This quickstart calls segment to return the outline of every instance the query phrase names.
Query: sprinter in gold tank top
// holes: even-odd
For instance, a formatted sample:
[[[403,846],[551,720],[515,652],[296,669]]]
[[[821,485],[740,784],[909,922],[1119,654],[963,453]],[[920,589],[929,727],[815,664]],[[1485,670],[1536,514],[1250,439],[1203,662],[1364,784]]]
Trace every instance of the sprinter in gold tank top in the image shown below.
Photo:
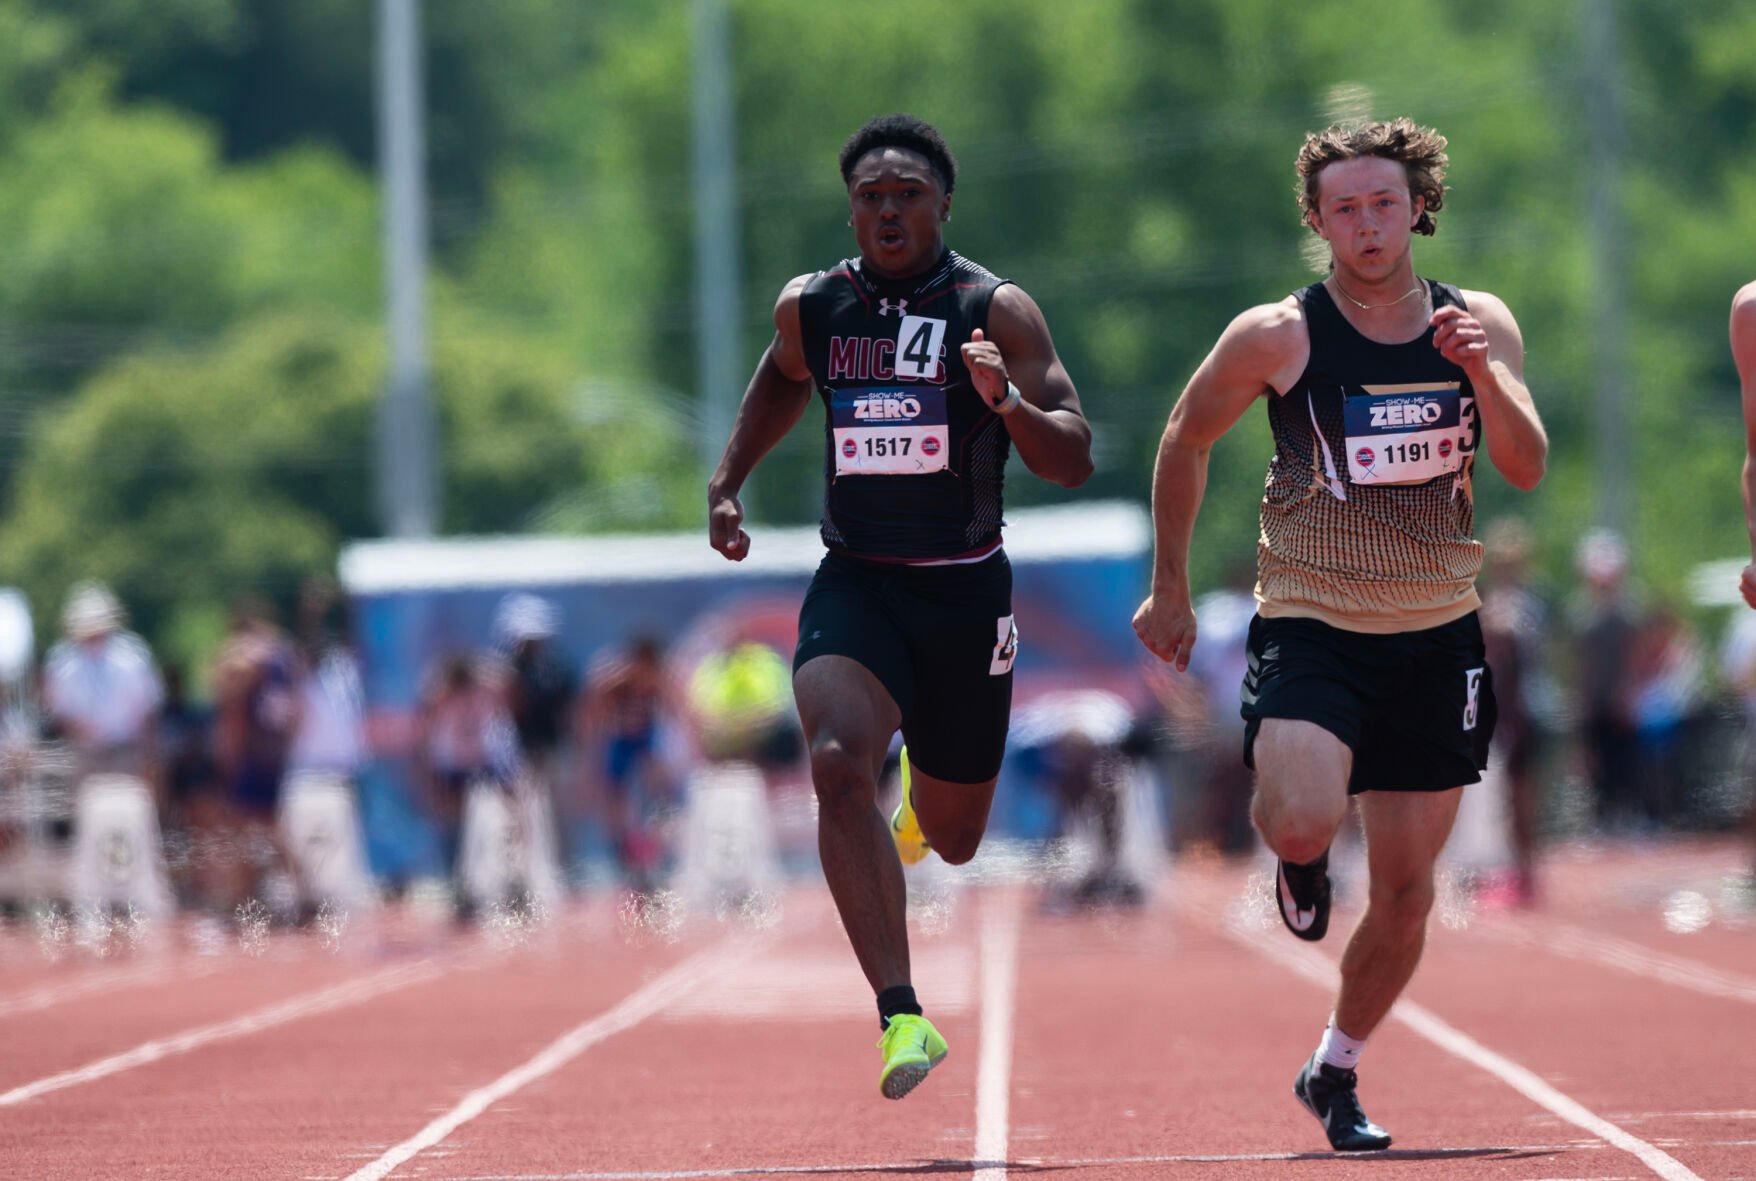
[[[1302,218],[1328,246],[1332,267],[1323,282],[1241,314],[1229,325],[1177,401],[1161,443],[1153,485],[1156,552],[1151,591],[1133,621],[1145,646],[1183,671],[1197,637],[1186,563],[1212,445],[1260,398],[1266,401],[1276,446],[1261,508],[1258,597],[1244,688],[1245,758],[1258,773],[1252,818],[1281,863],[1275,887],[1284,922],[1300,939],[1321,939],[1329,920],[1327,850],[1353,794],[1359,794],[1371,875],[1368,904],[1344,952],[1340,993],[1318,1048],[1295,1079],[1294,1095],[1320,1120],[1334,1149],[1387,1148],[1391,1138],[1359,1108],[1354,1069],[1364,1044],[1416,970],[1434,894],[1433,865],[1454,821],[1463,785],[1479,781],[1494,720],[1493,684],[1483,656],[1474,582],[1482,550],[1473,537],[1473,473],[1478,444],[1509,483],[1528,491],[1543,476],[1548,442],[1522,375],[1522,342],[1514,317],[1499,299],[1416,276],[1410,250],[1413,233],[1433,234],[1444,197],[1445,138],[1406,119],[1331,128],[1307,137],[1298,158]]]

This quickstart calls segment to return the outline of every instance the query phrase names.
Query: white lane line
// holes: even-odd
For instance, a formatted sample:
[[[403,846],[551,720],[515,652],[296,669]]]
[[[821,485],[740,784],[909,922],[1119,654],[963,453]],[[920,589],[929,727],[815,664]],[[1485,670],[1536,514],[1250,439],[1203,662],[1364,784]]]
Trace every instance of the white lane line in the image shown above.
[[[232,1019],[192,1029],[170,1037],[152,1040],[126,1051],[0,1093],[0,1107],[14,1106],[51,1092],[97,1080],[218,1042],[259,1032],[309,1016],[342,1008],[433,978],[442,972],[440,965],[429,959],[412,964],[397,966],[321,990],[296,997]]]
[[[183,964],[153,962],[92,972],[61,982],[45,984],[8,996],[0,996],[0,1019],[24,1013],[38,1012],[58,1004],[123,988],[151,986],[173,976],[180,983],[211,974],[217,968],[213,963]]]
[[[881,1162],[848,1162],[835,1164],[765,1165],[688,1170],[470,1174],[447,1178],[435,1176],[431,1181],[688,1181],[735,1177],[910,1172],[911,1166],[890,1160]],[[1266,1152],[1223,1154],[1175,1154],[1089,1158],[1024,1157],[1017,1163],[1044,1170],[1182,1163],[1233,1163],[1359,1159],[1359,1154],[1334,1152]],[[1535,1144],[1394,1150],[1373,1154],[1374,1161],[1400,1160],[1413,1161],[1475,1158],[1494,1159],[1513,1154],[1569,1152],[1571,1145]],[[1585,1176],[1569,1181],[1636,1181],[1632,1178]],[[1609,1146],[1596,1141],[1585,1147],[1597,1151],[1607,1151]]]
[[[1006,1163],[1009,1139],[1009,1102],[1014,1031],[1014,1008],[1021,901],[1017,891],[1004,889],[988,894],[981,923],[982,1007],[977,1092],[975,1162],[978,1166],[972,1181],[1004,1181],[1007,1175]]]
[[[709,977],[726,971],[730,965],[772,942],[772,935],[753,936],[746,933],[697,953],[651,981],[606,1012],[585,1021],[559,1037],[527,1061],[488,1084],[468,1094],[450,1110],[351,1175],[345,1181],[378,1181],[423,1151],[439,1145],[457,1129],[487,1111],[489,1107],[560,1068],[596,1044],[655,1015]]]
[[[1557,1089],[1525,1067],[1481,1045],[1418,1004],[1404,998],[1398,1000],[1388,1015],[1453,1055],[1480,1067],[1551,1113],[1633,1155],[1665,1181],[1703,1181],[1697,1174],[1663,1151],[1596,1114]],[[1340,979],[1335,963],[1311,948],[1294,948],[1265,940],[1257,933],[1227,924],[1221,928],[1228,937],[1266,957],[1276,960],[1325,988],[1335,989]]]
[[[1524,946],[1534,947],[1573,959],[1588,961],[1714,997],[1756,1004],[1756,978],[1726,971],[1692,959],[1652,949],[1627,940],[1590,932],[1567,924],[1547,923],[1538,926],[1526,923],[1502,928],[1484,924],[1482,933]]]

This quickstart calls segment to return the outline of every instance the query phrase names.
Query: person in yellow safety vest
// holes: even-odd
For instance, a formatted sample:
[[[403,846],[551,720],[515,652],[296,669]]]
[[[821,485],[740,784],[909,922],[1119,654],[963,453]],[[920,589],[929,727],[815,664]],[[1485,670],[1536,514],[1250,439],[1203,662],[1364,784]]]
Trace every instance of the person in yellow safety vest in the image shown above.
[[[686,698],[696,722],[703,755],[714,762],[741,758],[767,767],[797,755],[797,737],[794,727],[790,668],[784,657],[770,646],[755,640],[743,640],[704,659],[689,679]]]

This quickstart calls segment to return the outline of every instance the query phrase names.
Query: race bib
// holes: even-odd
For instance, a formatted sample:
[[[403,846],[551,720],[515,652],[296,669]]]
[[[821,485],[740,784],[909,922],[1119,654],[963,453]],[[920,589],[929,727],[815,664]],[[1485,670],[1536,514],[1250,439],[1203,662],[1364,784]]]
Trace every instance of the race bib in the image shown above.
[[[919,475],[948,469],[949,436],[946,399],[944,388],[891,386],[831,390],[832,444],[836,475]]]
[[[1362,386],[1360,394],[1344,390],[1343,409],[1346,451],[1352,482],[1359,485],[1389,485],[1422,483],[1458,471],[1474,446],[1473,399],[1463,397],[1460,382]]]

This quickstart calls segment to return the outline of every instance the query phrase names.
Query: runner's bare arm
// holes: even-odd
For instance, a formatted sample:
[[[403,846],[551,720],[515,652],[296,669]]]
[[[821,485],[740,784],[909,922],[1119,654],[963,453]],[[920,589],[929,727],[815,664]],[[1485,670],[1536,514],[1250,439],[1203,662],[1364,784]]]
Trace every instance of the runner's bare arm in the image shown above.
[[[1188,572],[1188,558],[1194,524],[1203,498],[1210,450],[1259,396],[1287,389],[1296,381],[1308,355],[1309,341],[1301,310],[1290,300],[1249,309],[1233,320],[1189,382],[1172,411],[1160,445],[1153,478],[1152,499],[1155,545],[1151,592],[1134,616],[1134,629],[1149,651],[1185,671],[1197,636]]]
[[[1756,283],[1750,283],[1738,292],[1732,304],[1730,328],[1731,348],[1740,383],[1742,408],[1746,432],[1746,456],[1742,471],[1742,488],[1753,561],[1742,572],[1740,587],[1743,598],[1752,607],[1756,607]]]
[[[812,394],[812,380],[803,352],[799,307],[800,297],[812,275],[799,275],[784,287],[773,310],[777,334],[763,355],[743,397],[730,436],[708,488],[710,544],[730,560],[740,561],[747,555],[751,541],[742,527],[743,509],[738,497],[742,485],[763,457],[797,424]]]
[[[1544,475],[1548,445],[1546,433],[1522,375],[1524,355],[1522,336],[1512,314],[1503,302],[1488,292],[1465,291],[1469,311],[1454,305],[1438,309],[1431,320],[1437,329],[1433,343],[1441,354],[1464,369],[1476,394],[1475,407],[1491,462],[1510,483],[1524,492],[1535,488]]]
[[[1081,408],[1075,386],[1057,355],[1046,321],[1034,300],[1015,285],[1007,284],[996,290],[989,311],[987,332],[977,329],[961,349],[977,392],[996,410],[1008,403],[1009,382],[1019,390],[1022,400],[1002,418],[1022,459],[1034,474],[1064,487],[1077,487],[1092,474],[1091,431]]]

